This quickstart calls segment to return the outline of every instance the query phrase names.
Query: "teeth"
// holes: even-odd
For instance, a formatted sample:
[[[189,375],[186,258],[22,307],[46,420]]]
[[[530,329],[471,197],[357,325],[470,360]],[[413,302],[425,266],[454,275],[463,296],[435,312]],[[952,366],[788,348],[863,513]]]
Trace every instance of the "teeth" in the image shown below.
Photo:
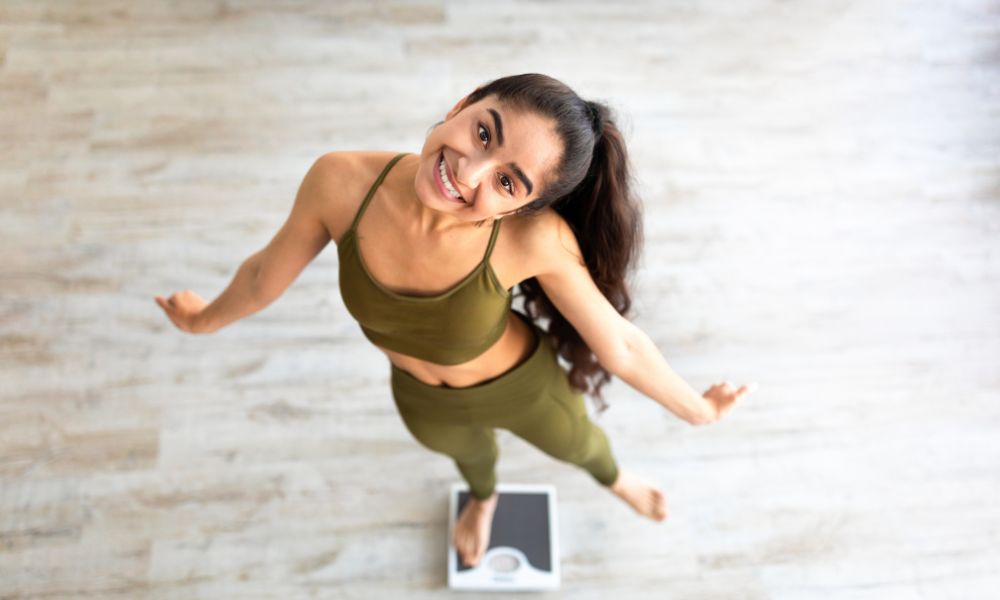
[[[439,171],[441,176],[441,180],[445,187],[451,195],[457,199],[462,199],[460,194],[451,184],[447,175],[445,164],[443,158],[439,164]]]

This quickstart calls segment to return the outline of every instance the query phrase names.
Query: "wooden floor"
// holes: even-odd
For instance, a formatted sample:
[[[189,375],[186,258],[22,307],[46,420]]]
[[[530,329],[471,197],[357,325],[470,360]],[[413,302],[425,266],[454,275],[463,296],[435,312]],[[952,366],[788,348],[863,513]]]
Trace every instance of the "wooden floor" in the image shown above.
[[[1000,584],[1000,1],[676,2],[422,2],[0,1],[0,598],[446,598],[447,486],[460,478],[450,460],[425,450],[407,433],[389,397],[387,361],[363,336],[338,297],[335,247],[331,244],[279,301],[209,337],[181,334],[152,299],[187,287],[210,299],[225,288],[240,262],[265,244],[285,219],[300,179],[317,155],[336,149],[420,150],[427,129],[473,86],[502,75],[536,70],[563,79],[585,97],[611,103],[627,136],[644,203],[647,242],[636,282],[637,324],[650,334],[673,367],[699,390],[720,379],[760,382],[760,390],[718,425],[691,428],[619,380],[607,387],[611,409],[599,419],[621,464],[664,486],[672,515],[662,525],[641,518],[584,472],[554,460],[501,429],[500,481],[557,485],[563,589],[544,598],[796,599],[995,598]]]

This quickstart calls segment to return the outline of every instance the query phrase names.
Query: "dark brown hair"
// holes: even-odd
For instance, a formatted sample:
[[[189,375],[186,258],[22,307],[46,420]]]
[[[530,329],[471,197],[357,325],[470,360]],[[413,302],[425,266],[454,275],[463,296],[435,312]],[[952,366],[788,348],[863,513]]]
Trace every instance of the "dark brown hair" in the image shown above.
[[[552,119],[564,147],[560,162],[537,199],[524,206],[514,214],[532,215],[551,205],[566,220],[576,236],[589,272],[601,292],[621,315],[628,317],[632,304],[627,281],[640,254],[643,236],[640,203],[633,193],[634,186],[624,138],[616,125],[610,108],[603,103],[584,100],[564,83],[543,74],[528,73],[499,78],[479,87],[469,95],[462,108],[493,94],[504,105]],[[573,387],[594,397],[598,413],[608,409],[600,390],[612,378],[573,327],[552,304],[535,277],[518,283],[528,316],[535,320],[548,317],[548,333],[555,339],[558,354],[570,364],[569,379]]]

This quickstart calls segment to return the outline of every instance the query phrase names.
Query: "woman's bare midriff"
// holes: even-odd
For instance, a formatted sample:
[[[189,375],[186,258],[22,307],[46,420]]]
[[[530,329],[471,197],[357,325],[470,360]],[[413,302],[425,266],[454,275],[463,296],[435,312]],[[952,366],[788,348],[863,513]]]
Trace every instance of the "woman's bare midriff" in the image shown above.
[[[425,361],[378,346],[395,366],[405,371],[423,383],[454,388],[469,387],[496,377],[506,372],[525,361],[531,354],[534,348],[535,334],[530,326],[510,311],[505,330],[498,341],[477,357],[465,363],[457,365],[442,365]]]

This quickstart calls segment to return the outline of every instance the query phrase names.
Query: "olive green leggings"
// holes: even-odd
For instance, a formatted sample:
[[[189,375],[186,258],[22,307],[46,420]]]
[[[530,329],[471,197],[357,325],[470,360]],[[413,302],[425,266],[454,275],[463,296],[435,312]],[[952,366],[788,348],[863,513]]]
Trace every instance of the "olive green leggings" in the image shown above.
[[[484,500],[493,494],[496,484],[495,466],[499,455],[494,428],[506,429],[558,460],[579,466],[588,472],[602,485],[609,486],[616,481],[618,469],[607,438],[603,431],[589,419],[581,393],[570,388],[566,372],[559,364],[549,336],[520,313],[513,311],[536,331],[534,352],[527,359],[501,375],[473,386],[458,388],[428,385],[392,364],[391,381],[393,397],[406,428],[421,445],[452,458],[474,497]]]

